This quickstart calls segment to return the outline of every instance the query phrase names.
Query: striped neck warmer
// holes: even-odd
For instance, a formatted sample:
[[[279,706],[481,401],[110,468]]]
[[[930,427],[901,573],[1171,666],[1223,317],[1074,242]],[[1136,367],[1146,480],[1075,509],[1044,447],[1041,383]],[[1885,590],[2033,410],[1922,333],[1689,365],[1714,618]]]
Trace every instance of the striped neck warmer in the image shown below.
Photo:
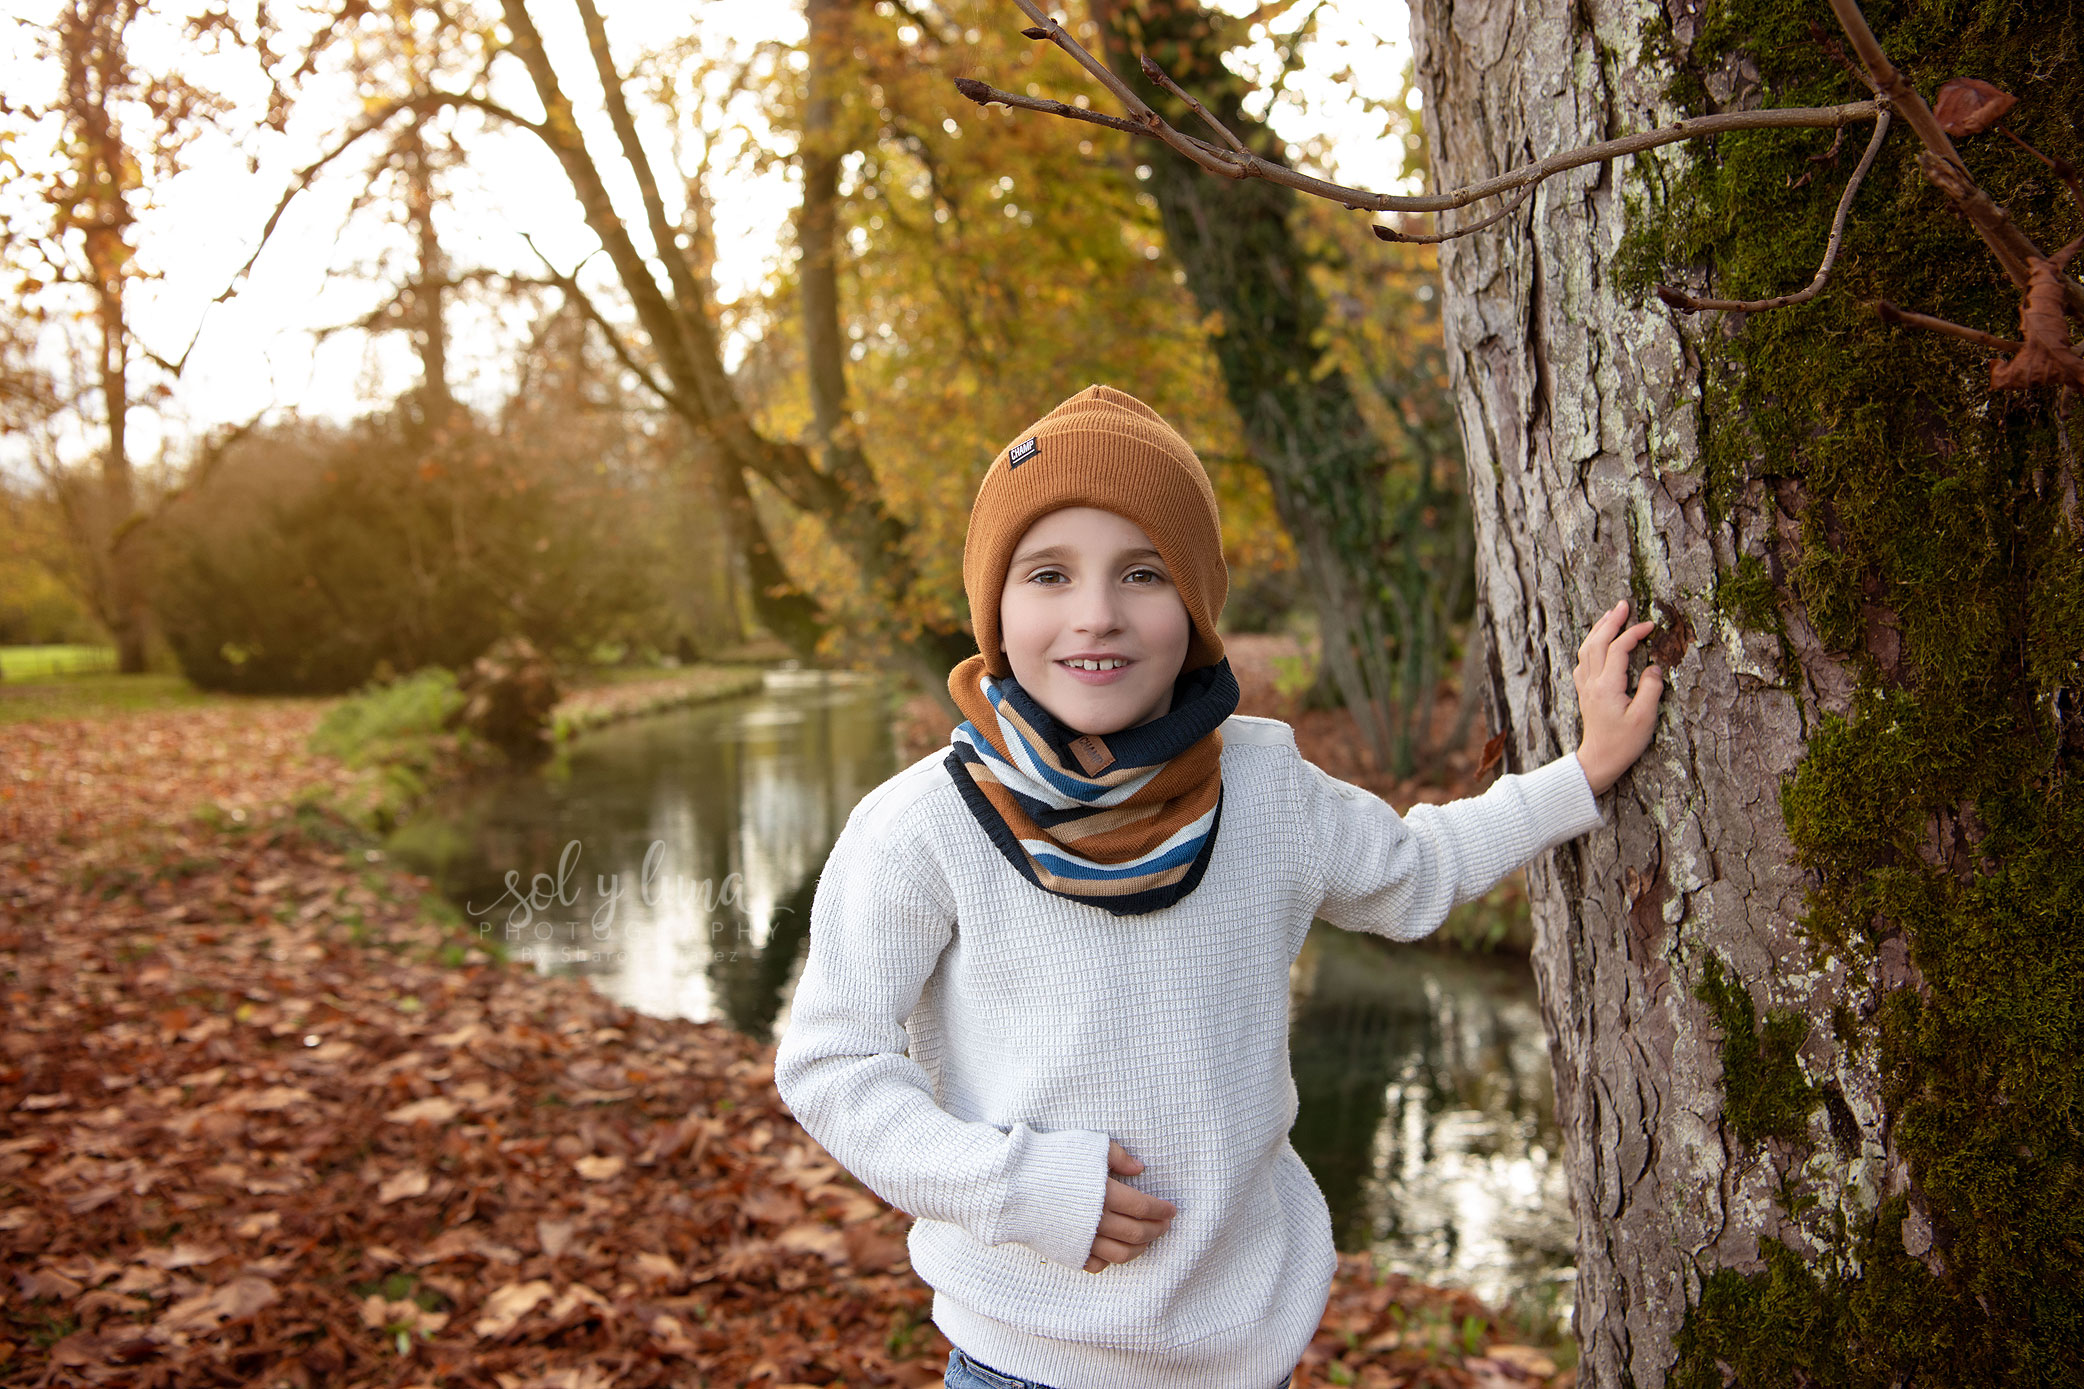
[[[1147,723],[1101,737],[1065,729],[1010,676],[993,677],[979,654],[965,661],[952,673],[949,686],[966,721],[953,731],[945,764],[978,823],[1014,868],[1038,888],[1121,916],[1148,913],[1174,904],[1196,888],[1214,851],[1222,801],[1219,727],[1238,705],[1239,689],[1226,659],[1184,674],[1176,681],[1170,712]]]

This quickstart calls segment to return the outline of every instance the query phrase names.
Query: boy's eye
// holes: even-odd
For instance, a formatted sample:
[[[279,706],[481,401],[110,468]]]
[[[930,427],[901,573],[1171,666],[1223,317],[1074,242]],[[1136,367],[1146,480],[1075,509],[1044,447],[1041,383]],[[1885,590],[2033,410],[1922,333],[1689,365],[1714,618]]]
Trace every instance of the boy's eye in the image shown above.
[[[1167,582],[1166,576],[1161,572],[1147,567],[1139,567],[1128,572],[1124,577],[1128,579],[1137,579],[1140,575],[1150,581],[1161,584]],[[1030,575],[1028,582],[1035,583],[1043,583],[1047,586],[1056,586],[1045,582],[1054,579],[1066,579],[1060,570],[1049,568],[1036,571]]]

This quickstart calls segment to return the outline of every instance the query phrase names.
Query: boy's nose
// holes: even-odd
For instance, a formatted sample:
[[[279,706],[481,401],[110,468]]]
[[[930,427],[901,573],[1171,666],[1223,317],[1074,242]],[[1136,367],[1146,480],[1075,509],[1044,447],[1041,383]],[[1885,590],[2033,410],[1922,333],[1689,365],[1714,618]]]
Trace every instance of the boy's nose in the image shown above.
[[[1104,588],[1095,588],[1082,595],[1074,620],[1075,630],[1100,634],[1112,633],[1120,628],[1120,609],[1118,600],[1111,590]]]
[[[1102,638],[1113,635],[1122,629],[1116,615],[1110,608],[1087,613],[1082,620],[1075,624],[1075,630],[1096,637]]]

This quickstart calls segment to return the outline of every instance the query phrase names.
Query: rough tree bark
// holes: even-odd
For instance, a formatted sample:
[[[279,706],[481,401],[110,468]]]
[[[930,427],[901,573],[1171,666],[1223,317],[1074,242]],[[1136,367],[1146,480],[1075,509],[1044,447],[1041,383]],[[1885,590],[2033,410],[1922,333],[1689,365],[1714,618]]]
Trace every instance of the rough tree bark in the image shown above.
[[[1864,285],[1810,320],[1681,319],[1617,277],[1638,226],[1704,152],[1678,145],[1652,162],[1589,166],[1555,178],[1495,229],[1442,246],[1446,340],[1471,480],[1482,635],[1510,768],[1533,767],[1574,745],[1578,726],[1570,673],[1583,631],[1620,597],[1652,605],[1669,686],[1657,742],[1609,800],[1609,827],[1546,856],[1530,870],[1539,982],[1579,1228],[1576,1320],[1584,1385],[1954,1383],[1974,1356],[1990,1356],[1987,1382],[2038,1383],[2077,1346],[2075,1219],[2003,1192],[2076,1189],[2074,1119],[2043,1140],[2028,1106],[1981,1114],[2037,1068],[2062,1074],[2055,1113],[2072,1112],[2077,989],[1979,974],[1974,958],[2076,951],[2076,919],[2036,941],[2003,932],[2019,878],[2053,921],[2075,906],[2074,874],[2035,882],[2036,855],[2077,852],[2078,816],[2061,804],[2072,766],[2077,623],[2057,584],[2074,582],[2075,517],[2057,518],[2060,420],[2044,401],[1989,412],[1987,369],[1880,333],[1857,299],[1945,261],[1981,273],[1982,251],[1894,147],[1874,205]],[[1714,109],[1793,103],[1770,88],[1775,53],[1804,48],[1829,80],[1832,21],[1822,4],[1726,55],[1687,58],[1701,12],[1628,0],[1422,0],[1413,7],[1417,62],[1439,188],[1460,187],[1531,159]],[[1933,47],[1920,87],[1955,74],[2041,84],[2058,133],[2062,95],[2045,87],[2076,35],[2023,9],[1977,25],[1901,25]],[[1891,361],[1941,403],[1927,416],[1914,386],[1856,387],[1807,415],[1778,378],[1769,393],[1725,386],[1726,351],[1774,343],[1742,361],[1882,373]],[[1952,710],[1941,696],[1970,680],[1992,743],[1894,766],[1852,755]],[[1998,663],[1962,674],[1910,635],[1980,603]],[[1897,533],[1967,536],[1925,569],[1855,530],[1853,506],[1895,508]],[[1877,471],[1848,491],[1831,440],[1856,409]],[[1705,274],[1768,209],[1714,210]],[[2066,193],[2014,184],[2013,217],[2070,221]],[[1978,803],[2036,827],[2004,848],[1977,823]],[[1742,433],[1772,464],[1731,473],[1726,441]],[[2016,775],[1956,766],[2024,749]],[[1734,575],[1755,587],[1751,621],[1732,618]],[[1794,174],[1776,165],[1760,197],[1793,199]],[[1828,792],[1855,830],[1803,809]],[[1976,1164],[1976,1185],[1935,1167],[1935,1154]],[[1884,904],[1886,878],[1916,886]],[[1744,1301],[1771,1280],[1780,1302]],[[1849,155],[1817,178],[1843,182]]]
[[[1802,884],[1775,815],[1758,816],[1758,800],[1801,754],[1801,722],[1791,695],[1740,690],[1743,651],[1705,642],[1667,662],[1666,716],[1645,763],[1618,788],[1609,810],[1612,827],[1547,856],[1529,871],[1536,935],[1534,963],[1551,1049],[1578,1224],[1577,1319],[1586,1385],[1660,1384],[1690,1295],[1694,1256],[1721,1263],[1756,1257],[1760,1229],[1731,1212],[1770,1203],[1758,1173],[1746,1179],[1720,1134],[1717,1061],[1703,1015],[1665,957],[1673,920],[1706,915],[1762,969],[1794,948],[1784,925],[1801,910]],[[1476,534],[1480,620],[1510,768],[1534,767],[1575,746],[1576,714],[1570,677],[1576,645],[1596,615],[1624,596],[1638,561],[1649,590],[1698,632],[1712,628],[1695,595],[1712,588],[1714,552],[1700,498],[1697,373],[1669,320],[1621,299],[1601,271],[1627,229],[1619,179],[1598,165],[1558,177],[1537,194],[1529,215],[1441,248],[1449,371],[1460,404]],[[1657,124],[1665,73],[1602,63],[1599,44],[1631,52],[1645,12],[1637,5],[1429,1],[1414,8],[1420,76],[1439,187],[1456,187],[1550,151]]]

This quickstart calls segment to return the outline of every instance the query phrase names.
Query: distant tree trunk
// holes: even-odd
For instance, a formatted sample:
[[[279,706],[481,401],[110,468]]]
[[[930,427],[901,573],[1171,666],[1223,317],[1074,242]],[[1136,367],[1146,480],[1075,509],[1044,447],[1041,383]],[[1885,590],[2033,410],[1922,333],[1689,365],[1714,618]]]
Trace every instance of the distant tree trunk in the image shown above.
[[[445,300],[450,281],[450,268],[435,225],[434,212],[437,201],[432,163],[423,128],[427,115],[415,112],[397,143],[406,181],[406,215],[413,234],[418,260],[416,275],[403,294],[409,336],[423,368],[418,404],[421,428],[438,444],[457,427],[457,404],[450,386],[446,348]]]
[[[2060,515],[2058,423],[2046,398],[1990,400],[1987,372],[1960,346],[1883,327],[1862,303],[1882,295],[2002,331],[2018,302],[1993,262],[1915,171],[1912,140],[1893,137],[1858,203],[1838,282],[1814,304],[1762,315],[1678,319],[1629,272],[1710,279],[1727,298],[1783,293],[1807,280],[1859,141],[1827,161],[1828,136],[1698,147],[1558,176],[1500,226],[1442,247],[1446,337],[1475,513],[1481,640],[1513,770],[1542,764],[1575,744],[1574,650],[1597,615],[1625,596],[1665,624],[1651,648],[1670,676],[1657,742],[1611,797],[1608,827],[1545,856],[1530,870],[1539,982],[1578,1224],[1577,1322],[1583,1387],[2058,1383],[2080,1362],[2079,1071],[2084,1009],[2075,963],[2084,929],[2076,703],[2084,630],[2065,594],[2080,579],[2075,519]],[[1851,100],[1861,93],[1821,44],[1762,4],[1663,9],[1611,0],[1421,0],[1414,8],[1417,64],[1438,187],[1458,187],[1540,156],[1707,110]],[[1927,93],[1945,76],[1976,75],[2020,94],[2044,148],[2074,160],[2079,58],[2074,20],[2002,5],[1974,20],[1915,2],[1884,44]],[[2015,217],[2055,244],[2078,231],[2066,194],[1993,136],[1964,155]]]
[[[128,376],[128,338],[123,316],[123,285],[120,272],[111,269],[98,287],[97,317],[101,359],[99,381],[107,415],[107,436],[103,447],[100,533],[105,574],[103,617],[116,641],[118,671],[129,675],[146,671],[148,616],[139,581],[134,550],[120,543],[138,517],[132,466],[127,452]]]
[[[125,288],[135,254],[127,239],[132,219],[124,196],[135,183],[131,157],[109,109],[112,90],[128,76],[125,27],[132,12],[97,9],[90,14],[70,13],[61,21],[70,117],[78,136],[78,180],[66,193],[74,201],[72,213],[81,225],[99,349],[98,380],[108,429],[103,448],[99,524],[89,529],[98,543],[100,614],[116,641],[118,671],[131,675],[145,671],[148,614],[141,587],[135,550],[122,543],[138,520],[133,473],[127,447],[130,336],[125,314]]]
[[[906,545],[907,525],[883,508],[849,403],[838,283],[839,167],[848,142],[839,124],[841,58],[850,44],[849,26],[856,9],[842,0],[806,0],[807,95],[799,159],[804,189],[797,220],[805,348],[813,422],[813,445],[824,474],[851,498],[851,505],[824,521],[837,535],[856,537],[851,545],[879,609],[894,616],[893,631],[907,621],[902,611],[914,573]],[[895,657],[953,720],[961,716],[946,688],[946,670],[966,656],[975,643],[960,631],[943,631],[888,643]]]

